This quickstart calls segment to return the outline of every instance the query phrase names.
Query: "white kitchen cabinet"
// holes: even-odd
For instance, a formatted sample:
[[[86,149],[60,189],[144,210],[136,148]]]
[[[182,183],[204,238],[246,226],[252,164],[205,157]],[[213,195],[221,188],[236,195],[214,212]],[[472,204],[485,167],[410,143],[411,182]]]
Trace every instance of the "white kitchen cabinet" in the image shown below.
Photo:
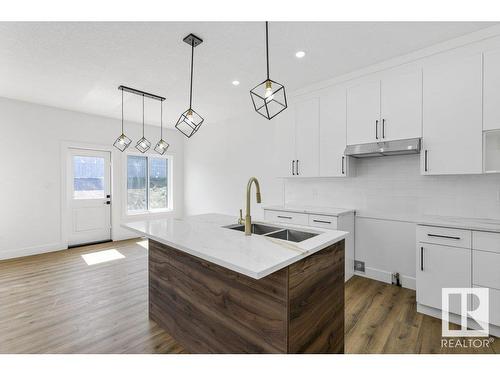
[[[379,139],[380,105],[380,81],[378,80],[364,82],[356,86],[347,89],[347,144],[358,144],[375,142]]]
[[[442,288],[470,288],[472,284],[471,279],[471,249],[424,243],[417,243],[417,270],[416,274],[417,292],[417,303],[438,309],[442,309]],[[451,312],[457,314],[461,314],[460,300],[451,299],[449,307]]]
[[[500,129],[500,54],[500,50],[496,50],[492,51],[484,52],[484,113],[483,130],[493,130]]]
[[[421,69],[401,72],[393,72],[383,77],[381,81],[381,116],[379,130],[379,136],[383,141],[422,137],[422,74]]]
[[[294,168],[296,154],[295,153],[295,126],[294,111],[289,107],[273,120],[271,121],[275,121],[275,139],[274,144],[275,150],[275,155],[274,159],[276,164],[276,173],[278,177],[287,177],[292,176],[292,166]]]
[[[296,156],[295,175],[301,177],[317,177],[319,174],[319,98],[316,97],[303,100],[297,103],[295,107],[295,148]]]
[[[494,332],[490,332],[495,328],[490,325],[494,325],[500,327],[500,290],[491,288],[488,288],[489,294],[489,312],[490,334],[498,332],[496,328]],[[472,309],[476,309],[479,308],[477,299],[473,299]],[[472,285],[479,288],[485,287],[480,285]]]
[[[345,157],[344,153],[346,145],[346,93],[345,89],[339,87],[335,87],[321,92],[320,97],[319,146],[319,177],[343,177],[349,175],[349,160]]]
[[[421,153],[421,170],[423,174],[431,175],[444,174],[471,174],[482,173],[482,54],[478,54],[456,59],[443,65],[423,68],[423,149]]]

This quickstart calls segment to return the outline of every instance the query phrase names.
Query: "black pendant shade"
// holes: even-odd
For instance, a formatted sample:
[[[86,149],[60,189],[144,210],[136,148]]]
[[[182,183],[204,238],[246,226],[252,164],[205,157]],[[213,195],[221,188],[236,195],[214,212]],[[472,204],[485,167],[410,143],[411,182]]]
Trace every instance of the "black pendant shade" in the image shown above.
[[[287,103],[285,89],[283,85],[270,79],[269,72],[268,24],[266,20],[266,51],[267,73],[267,78],[261,83],[250,90],[250,94],[254,108],[261,115],[270,120],[287,108]]]
[[[201,126],[204,120],[196,111],[192,109],[193,76],[194,54],[194,48],[203,42],[203,40],[192,34],[190,34],[184,38],[183,41],[191,46],[191,69],[190,92],[190,99],[189,108],[181,114],[175,126],[179,131],[189,138],[196,133]]]
[[[124,94],[122,89],[122,93],[121,114],[121,129],[122,133],[121,134],[115,141],[113,145],[116,148],[122,152],[126,149],[128,148],[132,141],[124,133],[124,109],[123,96]]]
[[[135,147],[138,150],[142,153],[144,153],[149,150],[150,146],[151,148],[151,143],[145,137],[145,131],[144,110],[144,105],[145,99],[143,94],[142,97],[142,137],[137,143]]]

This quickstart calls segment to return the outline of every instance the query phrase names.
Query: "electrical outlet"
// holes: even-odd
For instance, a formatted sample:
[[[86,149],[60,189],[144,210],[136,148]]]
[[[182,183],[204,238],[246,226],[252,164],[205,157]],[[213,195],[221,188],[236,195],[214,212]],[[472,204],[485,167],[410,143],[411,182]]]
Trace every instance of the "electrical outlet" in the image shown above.
[[[354,266],[355,271],[362,272],[364,273],[365,271],[365,262],[356,260],[355,259]]]

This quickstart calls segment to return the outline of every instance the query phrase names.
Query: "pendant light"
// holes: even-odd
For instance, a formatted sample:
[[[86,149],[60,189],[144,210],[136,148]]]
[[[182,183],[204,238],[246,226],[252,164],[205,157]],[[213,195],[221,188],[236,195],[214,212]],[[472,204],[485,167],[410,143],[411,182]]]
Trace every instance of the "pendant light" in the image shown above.
[[[287,108],[287,103],[285,91],[285,87],[279,83],[270,79],[269,70],[269,52],[268,21],[265,22],[266,30],[266,50],[267,72],[267,79],[249,91],[255,110],[264,117],[270,120],[281,112]]]
[[[115,147],[122,152],[131,144],[131,139],[128,138],[124,133],[124,99],[123,101],[124,94],[122,89],[121,91],[122,96],[121,111],[121,128],[122,132],[120,136],[116,139],[113,145]]]
[[[163,140],[162,136],[163,136],[162,128],[163,110],[163,101],[161,101],[161,107],[160,126],[160,139],[156,145],[154,149],[158,154],[163,155],[167,150],[169,146],[167,142]]]
[[[144,112],[144,108],[145,98],[143,93],[142,98],[142,137],[137,143],[135,147],[138,150],[142,153],[145,153],[151,147],[151,143],[145,138],[145,129]]]
[[[194,48],[203,42],[203,40],[193,34],[190,34],[184,38],[183,41],[191,46],[191,70],[190,93],[190,102],[189,107],[186,111],[182,113],[177,122],[175,126],[179,131],[189,138],[198,131],[204,120],[197,112],[192,109],[192,98],[193,76]]]

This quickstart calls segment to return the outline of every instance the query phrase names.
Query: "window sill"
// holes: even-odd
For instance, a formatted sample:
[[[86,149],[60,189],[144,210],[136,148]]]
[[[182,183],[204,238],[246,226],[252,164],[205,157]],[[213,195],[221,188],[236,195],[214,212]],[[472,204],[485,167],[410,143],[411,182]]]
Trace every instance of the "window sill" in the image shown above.
[[[154,216],[163,214],[167,213],[171,213],[174,211],[171,207],[167,209],[155,210],[132,212],[126,212],[125,217],[129,217],[148,216]]]

